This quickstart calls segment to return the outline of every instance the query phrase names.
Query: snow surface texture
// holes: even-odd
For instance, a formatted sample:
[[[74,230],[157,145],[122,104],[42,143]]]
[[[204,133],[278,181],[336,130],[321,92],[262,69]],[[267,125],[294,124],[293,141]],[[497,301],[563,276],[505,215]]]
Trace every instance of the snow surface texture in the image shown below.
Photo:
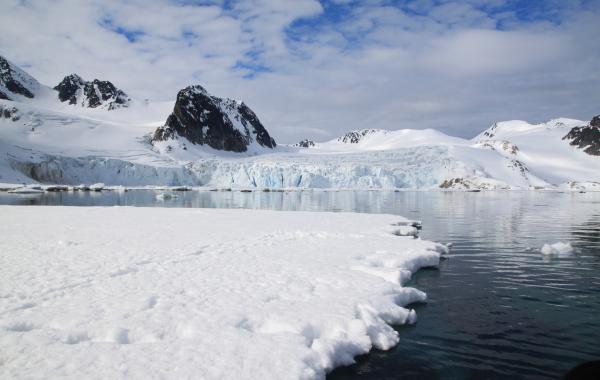
[[[180,136],[164,141],[150,142],[154,132],[164,124],[173,109],[174,102],[141,102],[131,99],[127,107],[108,111],[100,107],[93,109],[71,106],[58,100],[56,91],[40,84],[11,63],[11,76],[35,93],[34,98],[14,94],[10,100],[0,100],[0,183],[32,183],[71,184],[102,182],[110,186],[180,185],[235,188],[436,189],[470,190],[493,189],[557,189],[573,191],[596,191],[600,189],[600,156],[593,156],[564,138],[574,126],[587,126],[587,122],[569,119],[557,119],[541,124],[513,121],[496,123],[471,141],[453,137],[431,129],[422,130],[404,129],[393,131],[370,129],[352,132],[327,142],[305,141],[297,146],[278,146],[272,150],[252,143],[244,153],[223,152],[204,145],[195,145]],[[229,100],[220,106],[237,130],[247,131],[232,110],[241,108],[241,103]]]
[[[418,239],[394,235],[396,224],[408,224],[404,218],[388,215],[201,209],[49,207],[0,206],[0,360],[0,378],[147,379],[153,378],[248,379],[320,379],[334,367],[352,363],[354,357],[373,348],[388,349],[398,343],[399,336],[389,325],[415,322],[415,312],[403,306],[427,299],[422,291],[402,286],[419,267],[437,266],[446,246]]]
[[[574,250],[570,243],[557,242],[553,244],[544,244],[541,250],[541,254],[549,256],[570,256]]]

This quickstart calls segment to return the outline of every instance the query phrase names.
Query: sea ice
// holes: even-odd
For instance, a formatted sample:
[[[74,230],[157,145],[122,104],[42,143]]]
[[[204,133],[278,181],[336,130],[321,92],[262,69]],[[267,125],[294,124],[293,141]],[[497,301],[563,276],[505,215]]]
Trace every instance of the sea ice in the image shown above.
[[[398,343],[399,335],[390,325],[416,322],[416,313],[406,306],[427,299],[423,291],[402,286],[420,267],[437,266],[441,255],[448,247],[421,239],[394,235],[398,216],[342,213],[282,212],[249,210],[94,207],[0,206],[0,378],[126,379],[187,378],[212,379],[323,379],[332,368],[353,363],[353,358],[374,348],[387,349]]]
[[[544,244],[540,251],[543,255],[560,256],[568,256],[573,252],[573,248],[570,243],[557,242],[553,244]]]
[[[16,188],[9,190],[8,189],[8,193],[21,194],[39,194],[45,192],[38,186],[33,185],[31,186],[27,186]]]
[[[95,183],[89,186],[89,190],[94,191],[102,191],[104,189],[105,185],[104,183]]]
[[[395,232],[397,235],[402,236],[412,236],[416,237],[418,234],[418,230],[416,227],[409,225],[405,225],[407,226],[398,226],[397,230]]]

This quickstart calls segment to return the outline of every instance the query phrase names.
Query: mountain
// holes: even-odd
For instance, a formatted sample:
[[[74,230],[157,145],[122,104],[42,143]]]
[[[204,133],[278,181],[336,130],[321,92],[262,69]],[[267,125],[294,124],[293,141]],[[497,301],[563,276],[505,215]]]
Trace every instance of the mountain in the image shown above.
[[[253,111],[243,103],[230,99],[223,99],[211,95],[200,85],[186,87],[178,92],[173,112],[167,119],[165,125],[160,127],[156,130],[152,139],[153,143],[175,140],[182,138],[195,145],[207,145],[216,150],[239,152],[245,152],[254,143],[266,148],[275,148],[276,144]],[[182,148],[187,149],[184,142]]]
[[[294,147],[306,148],[310,148],[315,146],[315,142],[313,140],[305,139],[301,141],[292,145]]]
[[[63,79],[58,85],[53,88],[58,92],[58,97],[61,102],[67,102],[71,105],[77,105],[90,108],[104,108],[111,110],[122,107],[128,107],[131,100],[124,91],[117,88],[109,81],[103,81],[96,79],[92,81],[86,81],[76,74],[70,74]]]
[[[545,123],[531,124],[524,121],[498,122],[472,139],[457,138],[432,129],[405,129],[393,130],[369,129],[353,131],[331,140],[322,142],[304,141],[296,146],[277,145],[253,111],[242,102],[211,96],[202,86],[191,86],[181,90],[172,102],[127,102],[127,108],[114,101],[121,97],[115,86],[97,86],[100,81],[87,82],[75,75],[67,76],[55,90],[41,84],[7,60],[3,63],[1,88],[6,99],[0,99],[0,183],[47,183],[76,185],[102,182],[107,185],[144,186],[184,185],[223,188],[278,188],[399,189],[558,189],[572,191],[600,189],[600,158],[597,154],[599,117],[590,122],[568,119],[555,119]],[[79,105],[100,104],[93,108],[69,105],[72,100]],[[94,90],[92,96],[85,91],[87,83]]]
[[[33,99],[41,86],[38,81],[9,61],[0,55],[0,99],[11,100],[18,100],[23,97]]]

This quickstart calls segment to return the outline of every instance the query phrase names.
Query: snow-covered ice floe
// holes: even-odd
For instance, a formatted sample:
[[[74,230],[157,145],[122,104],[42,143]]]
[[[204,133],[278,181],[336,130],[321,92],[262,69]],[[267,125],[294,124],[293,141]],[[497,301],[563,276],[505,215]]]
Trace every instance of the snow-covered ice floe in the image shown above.
[[[354,357],[375,348],[388,349],[399,342],[398,334],[390,325],[415,322],[416,314],[406,306],[427,299],[423,291],[402,286],[418,268],[439,265],[440,254],[448,251],[445,245],[393,234],[400,224],[410,225],[410,221],[392,215],[258,211],[254,210],[0,206],[0,378],[146,379],[155,378],[242,379],[321,379],[332,368],[352,363]]]
[[[543,255],[552,256],[568,256],[572,254],[574,250],[570,243],[557,242],[553,244],[544,244],[540,250]]]

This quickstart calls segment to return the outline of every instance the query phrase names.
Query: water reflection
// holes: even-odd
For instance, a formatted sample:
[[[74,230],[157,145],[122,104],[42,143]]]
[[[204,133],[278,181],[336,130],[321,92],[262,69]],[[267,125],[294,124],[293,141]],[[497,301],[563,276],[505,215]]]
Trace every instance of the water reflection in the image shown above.
[[[47,193],[37,196],[23,196],[0,193],[0,204],[47,205],[143,206],[158,207],[252,208],[277,210],[342,211],[398,214],[423,221],[422,237],[454,244],[450,260],[442,262],[439,270],[422,270],[414,276],[412,284],[428,293],[429,303],[415,306],[419,317],[418,325],[399,328],[402,340],[397,347],[387,352],[375,352],[360,359],[357,365],[337,370],[328,377],[335,379],[368,379],[425,378],[456,379],[479,378],[509,378],[513,379],[558,378],[579,363],[600,358],[600,217],[600,193],[516,192],[447,193],[437,192],[331,192],[315,191],[293,192],[176,192],[177,198],[161,201],[153,191],[95,192]],[[535,248],[558,241],[569,242],[577,249],[571,257],[545,260]]]

